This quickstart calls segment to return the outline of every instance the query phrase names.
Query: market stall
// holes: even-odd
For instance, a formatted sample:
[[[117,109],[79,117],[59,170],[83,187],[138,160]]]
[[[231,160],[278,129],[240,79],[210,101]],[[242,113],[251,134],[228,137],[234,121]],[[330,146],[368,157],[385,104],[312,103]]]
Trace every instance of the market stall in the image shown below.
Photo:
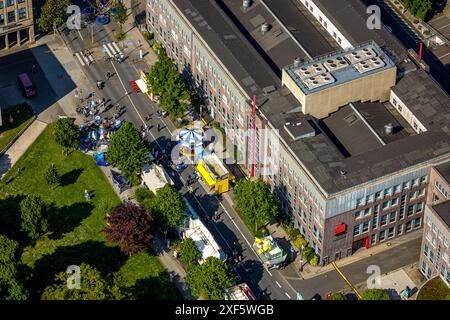
[[[215,192],[215,193],[219,194],[229,191],[229,186],[230,174],[228,170],[216,154],[213,153],[200,158],[196,167],[197,170],[201,178],[207,185],[210,190]]]

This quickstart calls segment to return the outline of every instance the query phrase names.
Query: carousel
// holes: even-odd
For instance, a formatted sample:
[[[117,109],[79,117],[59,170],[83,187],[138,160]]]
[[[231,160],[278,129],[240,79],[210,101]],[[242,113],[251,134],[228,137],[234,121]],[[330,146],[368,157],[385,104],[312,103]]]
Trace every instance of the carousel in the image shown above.
[[[191,159],[195,162],[202,157],[204,145],[203,144],[204,132],[203,128],[199,125],[195,124],[191,124],[186,127],[180,131],[178,138],[180,145],[180,154]]]

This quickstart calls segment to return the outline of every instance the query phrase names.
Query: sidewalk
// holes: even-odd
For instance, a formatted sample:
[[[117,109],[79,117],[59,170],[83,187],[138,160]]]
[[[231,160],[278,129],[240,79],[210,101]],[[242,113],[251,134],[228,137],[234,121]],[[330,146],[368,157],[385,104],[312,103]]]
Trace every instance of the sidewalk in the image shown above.
[[[422,237],[422,230],[420,229],[409,233],[403,236],[384,243],[375,246],[368,249],[362,249],[354,254],[348,257],[336,261],[336,264],[341,268],[345,266],[356,262],[393,248],[415,239]],[[305,264],[303,268],[303,272],[299,272],[300,262],[300,257],[298,257],[295,262],[296,264],[296,270],[299,275],[302,279],[309,279],[326,273],[334,270],[334,267],[330,264],[323,266],[319,266],[315,267]]]

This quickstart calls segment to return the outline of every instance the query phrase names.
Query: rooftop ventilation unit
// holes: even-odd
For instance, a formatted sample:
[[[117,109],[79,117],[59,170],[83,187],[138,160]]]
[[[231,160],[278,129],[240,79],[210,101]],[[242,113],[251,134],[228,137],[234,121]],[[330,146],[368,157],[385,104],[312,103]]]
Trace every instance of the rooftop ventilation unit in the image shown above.
[[[385,64],[380,57],[375,57],[359,62],[354,65],[354,66],[358,71],[360,73],[364,73],[377,69],[381,68],[386,65]]]
[[[304,80],[305,85],[310,89],[314,89],[335,82],[335,78],[329,73],[322,73],[324,74],[317,75]]]
[[[291,138],[295,141],[299,140],[300,139],[310,137],[314,137],[316,134],[315,130],[307,120],[305,119],[304,121],[298,122],[300,121],[296,121],[293,123],[289,122],[285,123],[284,128]]]
[[[384,128],[384,134],[388,135],[392,135],[393,131],[393,127],[394,128],[392,123],[389,123],[385,125]]]
[[[347,54],[345,56],[351,64],[355,64],[361,61],[363,61],[376,56],[375,52],[371,48],[367,47],[362,49],[356,50],[354,50]]]
[[[307,66],[304,66],[296,69],[295,72],[302,80],[323,73],[327,71],[321,63],[315,63]]]
[[[250,0],[243,0],[243,7],[244,9],[248,9],[251,5],[252,1]]]
[[[333,72],[333,71],[341,69],[349,66],[348,62],[343,57],[339,56],[340,57],[330,58],[326,59],[323,63],[326,68],[329,72]]]
[[[270,24],[266,22],[262,24],[261,27],[261,32],[263,35],[270,30]]]

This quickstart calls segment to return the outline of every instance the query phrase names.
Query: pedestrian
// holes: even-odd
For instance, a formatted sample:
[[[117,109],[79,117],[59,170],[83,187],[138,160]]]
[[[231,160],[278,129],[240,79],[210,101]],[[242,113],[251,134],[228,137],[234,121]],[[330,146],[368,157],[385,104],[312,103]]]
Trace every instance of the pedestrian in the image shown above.
[[[109,72],[107,72],[106,77],[108,81],[111,77],[111,73]]]
[[[190,193],[193,193],[193,189],[192,186],[188,186],[188,189]]]
[[[37,68],[34,64],[31,69],[32,71],[32,73],[36,73],[37,69]]]
[[[146,134],[146,132],[142,132],[142,138],[145,138]]]
[[[157,130],[159,133],[160,129],[160,124],[158,122],[157,126]]]

